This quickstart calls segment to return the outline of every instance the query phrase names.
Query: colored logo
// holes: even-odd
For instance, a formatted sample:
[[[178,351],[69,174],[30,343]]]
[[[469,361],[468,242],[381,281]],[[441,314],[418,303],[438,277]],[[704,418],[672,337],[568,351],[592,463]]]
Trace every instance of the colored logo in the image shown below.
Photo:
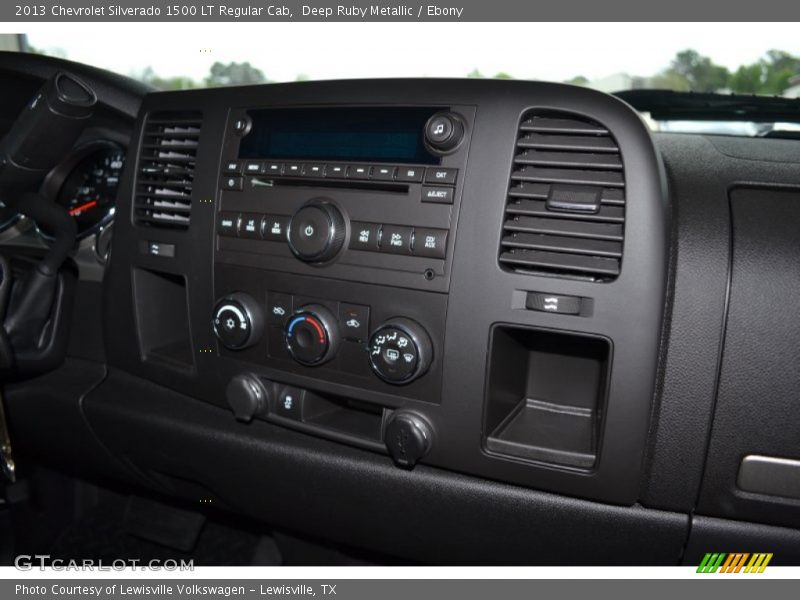
[[[773,553],[706,553],[696,572],[701,573],[763,573],[773,556]]]

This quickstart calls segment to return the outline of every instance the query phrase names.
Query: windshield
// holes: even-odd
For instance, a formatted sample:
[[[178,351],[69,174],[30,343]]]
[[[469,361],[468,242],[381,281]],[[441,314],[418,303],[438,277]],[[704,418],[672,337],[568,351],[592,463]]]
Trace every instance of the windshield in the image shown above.
[[[183,28],[179,25],[156,23],[148,25],[147,39],[158,39],[158,44],[145,43],[140,30],[109,25],[102,33],[80,34],[79,27],[44,27],[21,38],[25,50],[95,65],[134,78],[163,90],[305,80],[399,77],[483,77],[567,82],[611,93],[651,88],[688,92],[734,93],[800,98],[800,41],[795,24],[701,23],[370,23],[206,24]],[[647,119],[653,130],[700,131],[732,135],[760,135],[777,127],[774,123],[714,120]],[[603,44],[585,43],[602,37]],[[716,35],[707,35],[712,26]]]

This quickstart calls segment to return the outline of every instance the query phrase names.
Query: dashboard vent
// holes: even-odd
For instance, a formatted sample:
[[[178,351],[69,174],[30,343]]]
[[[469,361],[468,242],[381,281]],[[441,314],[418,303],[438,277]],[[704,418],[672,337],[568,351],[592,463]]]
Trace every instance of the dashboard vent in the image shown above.
[[[586,117],[559,111],[532,110],[524,115],[519,130],[507,201],[499,261],[507,269],[525,273],[606,281],[614,279],[619,275],[622,256],[625,210],[625,182],[620,150],[613,136],[604,126]]]
[[[168,112],[149,114],[144,127],[134,205],[134,220],[135,224],[180,229],[187,229],[190,223],[193,183],[202,117],[199,112]]]

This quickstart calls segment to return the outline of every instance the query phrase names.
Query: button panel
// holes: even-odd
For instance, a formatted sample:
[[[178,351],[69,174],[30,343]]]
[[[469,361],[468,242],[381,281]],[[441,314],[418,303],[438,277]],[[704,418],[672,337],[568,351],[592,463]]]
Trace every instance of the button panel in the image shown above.
[[[449,231],[445,229],[391,225],[353,221],[351,227],[349,250],[376,252],[439,259],[445,259]],[[283,215],[223,212],[219,213],[217,232],[220,236],[256,239],[286,243],[288,238],[288,229],[291,217]],[[313,237],[318,228],[311,223],[311,229],[303,229],[298,225],[297,236]],[[304,226],[308,228],[309,224],[304,221]]]
[[[266,175],[276,177],[300,177],[314,179],[345,179],[362,181],[395,182],[410,184],[422,182],[439,186],[456,186],[459,169],[452,168],[383,164],[309,163],[296,161],[282,162],[249,160],[244,162],[233,159],[223,163],[222,175],[246,175],[255,176]],[[223,190],[241,189],[241,185],[233,187],[228,178],[223,178],[221,186]]]
[[[350,180],[353,185],[384,184],[405,184],[409,195],[405,198],[425,204],[453,205],[460,169],[447,167],[383,164],[319,163],[296,161],[234,160],[223,162],[220,187],[227,191],[255,190],[248,181],[256,181],[260,185],[274,185],[263,177],[342,180],[340,184]],[[352,221],[350,225],[349,250],[393,254],[443,260],[447,257],[448,230],[405,224],[393,224]],[[223,211],[219,214],[217,232],[221,236],[284,242],[290,237],[298,243],[311,242],[319,237],[326,230],[325,223],[303,223],[302,229],[289,233],[291,216],[254,213],[235,213]],[[409,206],[411,215],[415,210]]]

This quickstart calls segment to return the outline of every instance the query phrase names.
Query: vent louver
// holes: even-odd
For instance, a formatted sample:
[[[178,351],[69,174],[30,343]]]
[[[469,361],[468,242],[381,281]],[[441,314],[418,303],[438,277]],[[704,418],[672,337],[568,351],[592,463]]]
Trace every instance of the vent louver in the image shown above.
[[[506,209],[499,261],[507,269],[526,273],[607,281],[617,277],[621,267],[625,211],[625,182],[620,150],[613,136],[605,127],[591,119],[565,112],[534,110],[525,114],[519,129]]]
[[[135,224],[180,229],[188,229],[190,222],[195,165],[202,118],[199,112],[171,112],[150,114],[145,123],[138,169],[134,213]]]

